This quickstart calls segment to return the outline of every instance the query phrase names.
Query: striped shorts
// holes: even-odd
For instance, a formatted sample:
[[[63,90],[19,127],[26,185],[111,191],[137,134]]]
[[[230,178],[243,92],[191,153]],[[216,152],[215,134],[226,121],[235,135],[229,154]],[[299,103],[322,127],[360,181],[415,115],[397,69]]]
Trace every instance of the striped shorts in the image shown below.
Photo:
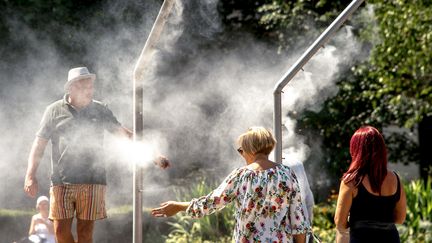
[[[75,214],[78,219],[85,220],[94,220],[106,218],[105,200],[106,186],[97,184],[65,184],[61,185],[55,185],[50,187],[50,207],[49,218],[53,220],[68,219],[73,218]]]

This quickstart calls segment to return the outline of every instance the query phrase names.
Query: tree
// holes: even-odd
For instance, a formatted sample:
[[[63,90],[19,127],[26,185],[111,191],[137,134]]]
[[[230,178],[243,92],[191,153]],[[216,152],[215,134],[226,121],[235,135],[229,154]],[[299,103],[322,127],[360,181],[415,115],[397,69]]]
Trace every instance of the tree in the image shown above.
[[[424,148],[432,145],[431,139],[424,138],[423,134],[429,130],[431,125],[430,118],[432,114],[432,57],[429,52],[432,48],[432,2],[424,0],[405,1],[401,0],[384,2],[378,1],[370,1],[374,4],[375,14],[379,25],[378,32],[381,42],[374,46],[369,62],[359,65],[354,72],[363,79],[374,84],[361,94],[372,102],[374,110],[370,118],[374,120],[381,120],[383,124],[411,128],[420,123],[419,130],[421,147],[420,156],[412,153],[397,157],[406,161],[410,157],[416,160],[421,159],[421,174],[423,178],[432,176],[432,157]],[[401,150],[404,140],[399,139],[399,146],[394,146],[393,154],[405,150]]]
[[[430,53],[432,49],[432,2],[423,0],[408,1],[398,0],[391,1],[367,1],[372,6],[377,24],[373,23],[373,18],[356,24],[357,28],[355,32],[362,40],[365,47],[372,47],[369,59],[362,63],[358,63],[349,70],[341,75],[338,83],[340,90],[337,96],[327,101],[322,111],[317,113],[309,112],[304,113],[300,120],[300,128],[314,131],[322,137],[326,156],[326,162],[335,176],[339,177],[346,168],[350,158],[348,147],[350,137],[361,125],[368,124],[381,128],[394,125],[411,129],[425,117],[431,116],[432,88],[431,84],[432,70],[432,61]],[[311,1],[271,1],[256,9],[261,14],[260,23],[269,31],[275,33],[281,50],[285,50],[297,42],[296,33],[308,31],[308,20],[319,27],[327,25],[343,7],[349,4],[336,1],[320,1],[314,5]],[[396,162],[419,161],[418,145],[403,133],[389,135],[386,139],[390,152],[390,161]],[[321,32],[320,27],[314,32]],[[312,36],[319,35],[312,31]]]
[[[339,82],[340,92],[336,97],[328,101],[321,114],[307,114],[303,120],[309,127],[326,131],[323,135],[331,162],[349,159],[348,151],[338,152],[341,148],[337,138],[343,137],[343,143],[347,145],[350,134],[362,124],[370,124],[381,128],[393,125],[413,129],[415,125],[431,114],[431,89],[432,60],[427,50],[432,50],[432,21],[431,3],[427,1],[392,1],[384,2],[376,1],[373,5],[378,28],[367,28],[360,32],[364,41],[374,44],[369,59],[365,62],[357,65]],[[419,160],[418,145],[404,134],[392,134],[386,138],[390,153],[390,161],[403,163]],[[343,170],[335,164],[330,164],[334,172]],[[334,124],[324,129],[324,124]]]

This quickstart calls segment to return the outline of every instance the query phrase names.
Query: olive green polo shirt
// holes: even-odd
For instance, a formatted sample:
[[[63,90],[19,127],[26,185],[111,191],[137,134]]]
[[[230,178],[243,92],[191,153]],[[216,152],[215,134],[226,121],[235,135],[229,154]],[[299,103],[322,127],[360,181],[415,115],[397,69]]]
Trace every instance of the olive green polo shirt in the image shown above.
[[[52,168],[51,181],[52,185],[65,184],[101,184],[106,185],[106,175],[105,164],[103,156],[103,150],[104,130],[115,132],[121,126],[109,108],[104,104],[98,101],[93,100],[89,105],[79,110],[74,109],[68,102],[68,97],[66,94],[64,98],[53,103],[47,107],[43,116],[37,136],[51,141],[52,146],[51,161]]]

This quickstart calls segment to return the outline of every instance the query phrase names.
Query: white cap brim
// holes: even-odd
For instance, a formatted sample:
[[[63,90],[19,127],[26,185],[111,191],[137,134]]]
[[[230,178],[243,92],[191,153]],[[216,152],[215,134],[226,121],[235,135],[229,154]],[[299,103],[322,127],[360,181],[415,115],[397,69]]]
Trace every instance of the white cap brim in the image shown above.
[[[48,197],[44,196],[40,196],[37,200],[36,205],[36,209],[42,201],[46,201],[49,202],[49,201]]]
[[[65,83],[64,88],[65,91],[68,90],[69,86],[76,81],[78,81],[84,79],[91,78],[91,79],[93,82],[96,78],[96,76],[97,75],[89,73],[91,74],[82,75],[73,79],[70,80]]]

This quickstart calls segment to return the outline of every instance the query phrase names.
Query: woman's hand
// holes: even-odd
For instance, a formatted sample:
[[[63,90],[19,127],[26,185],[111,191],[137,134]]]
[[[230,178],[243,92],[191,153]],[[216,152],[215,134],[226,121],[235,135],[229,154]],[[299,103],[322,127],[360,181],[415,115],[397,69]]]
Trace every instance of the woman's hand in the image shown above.
[[[189,202],[182,202],[170,201],[166,201],[168,202],[161,203],[159,208],[153,208],[151,212],[151,214],[155,217],[169,217],[174,215],[181,211],[185,211],[189,205]]]

